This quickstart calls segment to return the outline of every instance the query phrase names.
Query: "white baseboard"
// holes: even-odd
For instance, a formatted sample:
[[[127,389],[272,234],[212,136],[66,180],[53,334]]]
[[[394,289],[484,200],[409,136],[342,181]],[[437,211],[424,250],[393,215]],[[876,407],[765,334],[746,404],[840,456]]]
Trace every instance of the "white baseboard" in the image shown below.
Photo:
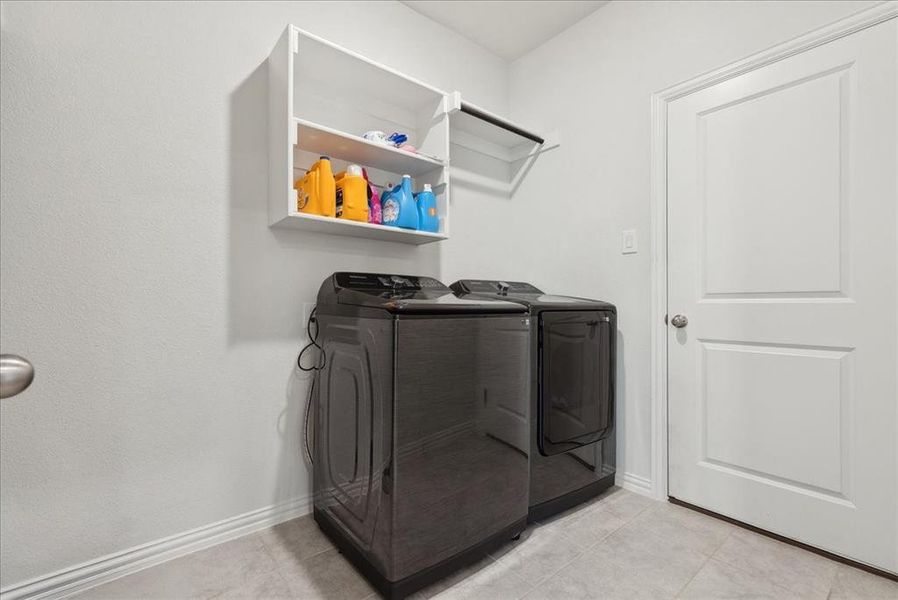
[[[616,485],[633,492],[653,498],[654,498],[652,482],[650,479],[629,473],[624,473],[618,472],[616,476]]]
[[[311,509],[311,497],[307,496],[266,507],[214,523],[105,556],[0,589],[0,600],[58,600],[153,566],[251,533],[309,513]],[[649,479],[629,473],[617,473],[616,484],[630,491],[652,497],[652,483]]]
[[[191,530],[105,556],[49,574],[8,586],[0,590],[0,600],[41,599],[60,599],[181,556],[216,545],[309,513],[311,509],[311,495],[293,499],[246,513]]]

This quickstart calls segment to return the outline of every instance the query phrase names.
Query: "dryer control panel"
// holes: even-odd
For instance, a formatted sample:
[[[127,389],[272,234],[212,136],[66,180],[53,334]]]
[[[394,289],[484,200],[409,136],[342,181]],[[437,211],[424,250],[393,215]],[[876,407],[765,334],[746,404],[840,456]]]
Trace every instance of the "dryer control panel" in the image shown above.
[[[461,280],[457,283],[464,293],[491,294],[505,295],[510,293],[513,294],[542,294],[543,292],[534,286],[528,283],[496,280]]]

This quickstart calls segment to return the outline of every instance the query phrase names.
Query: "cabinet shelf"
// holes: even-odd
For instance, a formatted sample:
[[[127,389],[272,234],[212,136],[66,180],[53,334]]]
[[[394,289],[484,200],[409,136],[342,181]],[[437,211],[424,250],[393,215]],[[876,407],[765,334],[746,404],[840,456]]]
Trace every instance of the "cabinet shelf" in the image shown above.
[[[345,236],[358,237],[419,245],[440,241],[449,238],[446,234],[412,230],[334,218],[295,212],[292,212],[273,225],[279,227]]]
[[[356,164],[397,174],[408,174],[414,176],[445,167],[445,162],[423,155],[406,151],[367,140],[359,136],[342,132],[335,129],[298,118],[294,118],[297,128],[296,147],[301,150],[344,160]]]

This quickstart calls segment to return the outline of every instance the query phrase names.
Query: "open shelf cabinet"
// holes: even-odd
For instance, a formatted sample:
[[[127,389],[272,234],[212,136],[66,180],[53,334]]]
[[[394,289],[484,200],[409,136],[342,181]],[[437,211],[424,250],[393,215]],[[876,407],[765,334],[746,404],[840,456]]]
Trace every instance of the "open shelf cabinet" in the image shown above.
[[[286,28],[269,57],[269,226],[421,245],[449,238],[450,226],[450,148],[457,145],[464,153],[471,149],[499,163],[499,189],[507,189],[515,169],[547,147],[546,139],[461,100],[459,92],[450,94],[291,25]],[[367,168],[370,180],[380,189],[400,182],[403,174],[411,175],[415,192],[430,183],[436,197],[440,226],[436,233],[345,220],[299,212],[294,184],[321,155],[330,157],[335,174],[353,163]],[[364,140],[362,133],[374,130],[405,133],[416,151],[409,151]]]
[[[444,92],[292,26],[288,26],[269,57],[269,137],[270,141],[269,222],[271,226],[422,245],[449,237],[448,119]],[[327,217],[299,212],[293,184],[321,156],[330,156],[335,173],[351,164],[367,167],[371,181],[380,188],[400,182],[403,174],[411,175],[416,192],[426,183],[433,187],[440,219],[440,231],[433,233]],[[367,141],[361,134],[370,130],[406,132],[417,153]]]

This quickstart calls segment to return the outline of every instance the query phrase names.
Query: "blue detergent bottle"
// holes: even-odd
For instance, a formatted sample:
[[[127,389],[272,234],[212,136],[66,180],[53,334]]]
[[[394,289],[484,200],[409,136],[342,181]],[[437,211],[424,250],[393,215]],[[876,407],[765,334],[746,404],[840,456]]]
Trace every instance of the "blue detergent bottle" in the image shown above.
[[[403,175],[401,183],[385,194],[382,200],[383,224],[398,227],[415,230],[419,228],[419,221],[417,208],[412,190],[411,179],[410,175]]]
[[[416,195],[416,200],[419,223],[419,230],[435,233],[439,231],[439,220],[436,203],[436,199],[430,184],[425,184],[423,190]]]

